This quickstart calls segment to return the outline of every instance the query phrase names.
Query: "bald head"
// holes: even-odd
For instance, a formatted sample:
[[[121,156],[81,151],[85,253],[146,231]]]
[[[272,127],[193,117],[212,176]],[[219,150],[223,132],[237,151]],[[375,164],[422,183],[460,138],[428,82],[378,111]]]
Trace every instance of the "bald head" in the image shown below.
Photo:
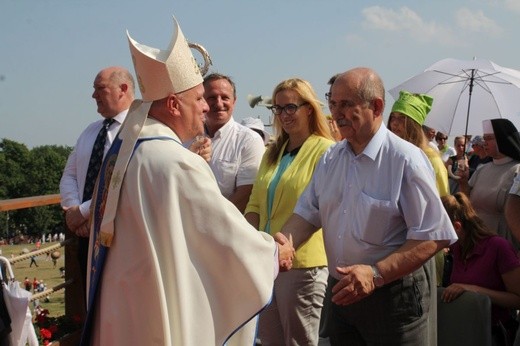
[[[376,98],[380,98],[384,105],[385,99],[385,91],[383,82],[379,75],[372,69],[364,67],[357,67],[341,74],[337,77],[335,82],[341,80],[347,83],[355,90],[357,90],[357,95],[361,101],[370,102]]]
[[[129,108],[134,99],[134,88],[135,90],[134,79],[128,70],[122,67],[115,66],[111,66],[100,71],[97,75],[94,81],[94,91],[92,96],[96,101],[99,113],[106,118],[111,118],[123,111]]]
[[[333,117],[336,122],[343,137],[347,139],[352,148],[356,154],[361,152],[379,128],[383,120],[384,101],[385,93],[383,83],[381,79],[376,72],[368,68],[360,67],[348,71],[339,75],[335,81],[331,89],[331,95],[329,99],[329,106]]]

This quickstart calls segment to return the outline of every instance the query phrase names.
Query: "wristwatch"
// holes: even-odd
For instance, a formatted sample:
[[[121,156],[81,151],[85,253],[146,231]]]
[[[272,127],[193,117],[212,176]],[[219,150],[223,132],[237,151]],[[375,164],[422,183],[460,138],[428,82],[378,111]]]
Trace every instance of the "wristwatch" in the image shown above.
[[[373,280],[374,284],[377,288],[382,287],[385,283],[384,284],[384,279],[380,273],[378,269],[375,265],[373,265],[371,266],[373,273]]]

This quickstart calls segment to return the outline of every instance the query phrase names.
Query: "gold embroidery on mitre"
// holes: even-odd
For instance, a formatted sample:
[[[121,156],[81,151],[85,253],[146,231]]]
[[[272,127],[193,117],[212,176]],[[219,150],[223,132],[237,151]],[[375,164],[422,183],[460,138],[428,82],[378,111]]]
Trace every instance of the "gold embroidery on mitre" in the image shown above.
[[[201,74],[200,69],[200,67],[196,61],[194,57],[191,57],[192,62],[194,66],[194,71],[195,73],[200,75]]]

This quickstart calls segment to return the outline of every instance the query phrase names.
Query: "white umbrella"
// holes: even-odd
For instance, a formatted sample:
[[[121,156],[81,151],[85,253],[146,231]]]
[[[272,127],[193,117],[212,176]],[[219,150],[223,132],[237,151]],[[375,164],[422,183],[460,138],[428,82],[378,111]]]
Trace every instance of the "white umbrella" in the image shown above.
[[[456,135],[469,134],[476,135],[482,133],[482,121],[487,119],[500,118],[506,118],[512,121],[519,130],[520,128],[520,71],[500,66],[488,60],[482,59],[476,59],[467,61],[448,58],[439,61],[429,67],[423,72],[411,78],[388,91],[394,98],[398,100],[400,90],[404,90],[414,93],[428,94],[434,98],[432,108],[424,124],[449,135]]]

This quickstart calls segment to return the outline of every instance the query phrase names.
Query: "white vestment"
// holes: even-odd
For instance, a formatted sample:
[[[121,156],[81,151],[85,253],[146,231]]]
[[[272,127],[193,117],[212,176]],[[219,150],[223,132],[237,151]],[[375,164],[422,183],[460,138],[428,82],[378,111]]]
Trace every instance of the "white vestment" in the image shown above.
[[[144,140],[137,147],[129,163],[123,180],[116,212],[114,237],[108,252],[96,301],[92,339],[92,345],[194,345],[198,346],[222,345],[232,333],[261,310],[270,300],[275,275],[276,245],[271,237],[253,228],[231,202],[222,196],[209,166],[202,158],[183,148],[176,134],[165,125],[153,119],[147,119],[139,137]],[[243,335],[240,330],[226,344],[244,345],[244,340],[252,340],[252,335]]]

